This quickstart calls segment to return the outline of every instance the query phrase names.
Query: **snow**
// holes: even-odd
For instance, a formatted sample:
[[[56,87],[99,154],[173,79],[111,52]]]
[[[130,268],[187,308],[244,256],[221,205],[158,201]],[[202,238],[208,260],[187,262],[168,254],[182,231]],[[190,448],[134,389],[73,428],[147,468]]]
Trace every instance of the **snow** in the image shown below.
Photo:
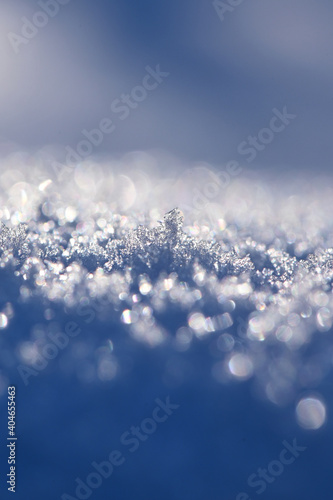
[[[333,296],[333,233],[331,180],[286,173],[272,179],[264,173],[244,172],[227,185],[219,185],[208,164],[187,167],[179,162],[141,152],[108,161],[88,161],[78,164],[60,182],[42,158],[16,154],[0,162],[0,402],[5,402],[7,385],[17,385],[19,416],[20,439],[20,481],[26,486],[25,493],[42,499],[50,495],[50,484],[55,484],[54,497],[74,492],[76,477],[85,477],[92,461],[104,461],[126,429],[150,415],[154,399],[170,396],[172,402],[181,406],[178,413],[142,445],[138,457],[118,471],[119,482],[111,478],[95,493],[96,499],[123,495],[125,484],[130,498],[146,486],[147,469],[159,484],[180,476],[190,498],[201,500],[204,485],[205,497],[235,498],[247,485],[249,474],[275,456],[285,439],[314,449],[308,434],[329,435],[331,407]],[[325,472],[329,451],[321,455],[321,468],[317,453],[307,453],[293,464],[294,476],[274,482],[277,499],[283,496],[286,483],[305,497],[312,488],[314,468]],[[328,486],[322,474],[313,488]],[[208,447],[207,471],[196,457],[206,456]],[[159,487],[159,498],[170,498],[169,491]],[[137,481],[127,481],[131,476],[143,478]],[[32,447],[37,459],[30,461]],[[310,477],[311,484],[298,478]]]
[[[261,394],[276,405],[292,404],[303,389],[318,385],[331,369],[333,346],[330,338],[333,319],[332,277],[333,273],[332,223],[328,214],[332,207],[331,193],[323,184],[309,188],[310,182],[297,186],[297,196],[281,181],[278,191],[269,180],[237,179],[199,209],[192,201],[209,177],[207,167],[194,168],[180,175],[172,171],[164,178],[159,169],[145,168],[144,158],[138,156],[139,165],[128,165],[128,159],[110,164],[80,164],[63,185],[44,167],[36,166],[30,170],[9,170],[10,161],[2,164],[0,262],[4,280],[17,283],[10,304],[17,315],[21,306],[41,302],[46,311],[43,321],[47,323],[62,311],[75,311],[84,303],[94,303],[99,321],[126,329],[132,341],[182,352],[191,350],[197,342],[208,343],[215,353],[211,360],[211,376],[221,384],[235,379],[251,379]],[[18,344],[12,355],[12,364],[28,360],[22,342],[39,348],[43,340],[31,337],[17,340]],[[312,351],[319,342],[321,347],[315,356]],[[1,342],[6,346],[7,338],[2,335]],[[2,328],[9,329],[10,321]]]

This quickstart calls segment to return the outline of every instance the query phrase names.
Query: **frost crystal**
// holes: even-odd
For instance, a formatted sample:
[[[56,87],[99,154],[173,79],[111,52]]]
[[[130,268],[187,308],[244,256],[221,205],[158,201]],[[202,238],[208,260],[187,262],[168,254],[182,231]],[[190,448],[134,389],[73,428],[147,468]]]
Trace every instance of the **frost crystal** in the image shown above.
[[[189,275],[193,270],[193,264],[198,263],[207,270],[215,271],[219,275],[230,273],[238,273],[247,270],[252,270],[253,266],[247,257],[239,259],[234,252],[223,252],[219,244],[215,242],[205,242],[186,235],[182,230],[184,219],[182,212],[176,208],[166,214],[158,227],[150,230],[142,226],[131,232],[121,240],[111,240],[106,247],[106,252],[108,256],[108,261],[105,266],[106,270],[123,269],[127,266],[132,268],[138,272],[146,272],[150,270],[171,272],[175,271],[182,275]]]
[[[26,242],[26,226],[21,225],[16,228],[10,229],[6,227],[4,223],[1,223],[0,230],[0,252],[9,251],[13,251],[16,256],[21,257],[25,256],[28,252],[28,248]]]

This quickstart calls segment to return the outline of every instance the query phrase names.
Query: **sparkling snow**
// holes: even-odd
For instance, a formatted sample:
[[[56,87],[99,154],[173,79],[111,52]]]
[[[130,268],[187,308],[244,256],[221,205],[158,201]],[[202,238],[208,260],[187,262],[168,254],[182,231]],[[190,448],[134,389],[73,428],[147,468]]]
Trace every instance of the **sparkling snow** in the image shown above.
[[[0,343],[10,366],[23,362],[33,363],[45,338],[45,330],[64,313],[75,312],[92,304],[99,322],[123,328],[132,340],[151,347],[162,346],[171,351],[188,352],[197,344],[211,355],[211,378],[221,383],[249,379],[259,393],[276,405],[296,404],[300,393],[314,390],[332,369],[333,355],[332,329],[333,319],[333,248],[332,191],[318,180],[314,183],[303,180],[292,189],[282,178],[278,186],[268,180],[253,179],[240,176],[210,199],[203,195],[209,167],[204,166],[192,168],[181,175],[171,171],[163,176],[142,153],[110,164],[81,164],[60,183],[51,170],[30,159],[30,169],[15,169],[15,157],[2,162],[0,180],[1,199],[0,262],[3,286],[8,288],[8,298],[0,316]],[[24,306],[43,304],[43,316],[31,330],[30,338],[18,338],[9,358],[8,346],[13,345],[9,333],[12,319]],[[325,402],[309,398],[298,402],[296,416],[302,427],[317,428],[325,421]],[[111,352],[112,336],[111,331],[107,352],[99,359],[96,374],[104,382],[118,376],[117,352]],[[197,202],[200,193],[201,207]]]

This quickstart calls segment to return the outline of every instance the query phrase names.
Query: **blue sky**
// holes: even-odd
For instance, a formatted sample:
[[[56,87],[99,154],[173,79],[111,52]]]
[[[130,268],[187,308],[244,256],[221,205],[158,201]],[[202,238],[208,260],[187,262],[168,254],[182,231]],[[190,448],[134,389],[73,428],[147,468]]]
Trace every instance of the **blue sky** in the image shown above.
[[[284,106],[297,118],[258,153],[250,168],[290,169],[329,170],[333,151],[331,135],[332,105],[331,83],[333,74],[332,60],[333,36],[331,26],[333,4],[327,0],[268,0],[245,0],[228,12],[222,21],[211,1],[197,0],[166,1],[70,0],[26,43],[20,43],[15,54],[8,33],[21,34],[25,16],[29,21],[42,8],[36,0],[15,1],[2,0],[0,10],[1,49],[0,56],[2,74],[0,85],[0,134],[2,154],[11,148],[33,151],[52,145],[62,152],[67,145],[74,147],[82,138],[82,129],[91,130],[105,117],[112,118],[111,103],[141,83],[148,65],[154,68],[159,64],[162,71],[171,74],[135,108],[125,120],[117,122],[116,130],[106,137],[94,153],[109,156],[135,150],[162,149],[188,162],[206,161],[218,166],[232,159],[247,160],[237,152],[238,145],[270,123],[273,107],[282,110]]]

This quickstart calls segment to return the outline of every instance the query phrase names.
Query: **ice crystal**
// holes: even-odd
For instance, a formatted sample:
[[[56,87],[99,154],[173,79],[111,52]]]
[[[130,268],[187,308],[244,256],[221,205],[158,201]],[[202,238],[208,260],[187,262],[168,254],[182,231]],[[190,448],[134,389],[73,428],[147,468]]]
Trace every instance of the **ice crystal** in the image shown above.
[[[27,229],[25,225],[21,224],[17,228],[13,228],[9,229],[4,223],[1,223],[0,230],[0,251],[13,251],[16,255],[21,256],[25,255],[27,253],[26,234]]]
[[[157,228],[149,229],[141,226],[137,229],[132,231],[124,238],[120,240],[111,240],[106,247],[108,261],[105,266],[106,270],[123,269],[127,266],[135,269],[139,272],[146,272],[150,270],[154,270],[170,272],[175,271],[181,275],[188,276],[192,273],[194,263],[198,263],[208,270],[214,271],[218,275],[229,273],[237,274],[246,270],[251,271],[253,267],[248,257],[238,258],[235,252],[223,252],[220,245],[216,242],[209,242],[200,240],[187,236],[182,230],[184,218],[182,212],[176,208],[166,214],[163,221]]]

